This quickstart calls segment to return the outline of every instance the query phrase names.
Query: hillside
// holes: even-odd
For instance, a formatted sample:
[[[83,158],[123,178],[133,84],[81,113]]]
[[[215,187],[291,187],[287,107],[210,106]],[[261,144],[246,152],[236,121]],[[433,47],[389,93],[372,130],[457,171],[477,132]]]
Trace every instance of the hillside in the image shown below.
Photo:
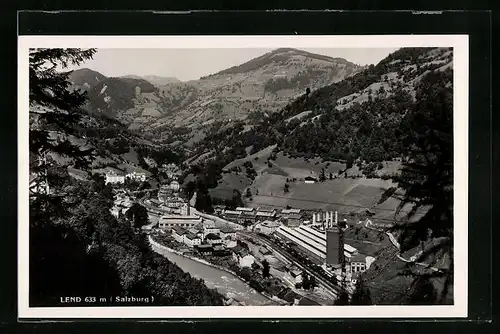
[[[293,99],[305,92],[307,88],[313,90],[333,82],[337,82],[361,69],[357,65],[340,58],[331,58],[294,49],[278,49],[245,63],[193,81],[185,82],[197,90],[197,98],[183,108],[173,118],[161,119],[156,123],[160,124],[168,120],[173,120],[176,125],[196,128],[201,124],[207,124],[215,121],[245,119],[253,112],[273,112],[279,110]],[[176,86],[166,86],[167,89]]]
[[[81,109],[87,101],[81,91],[73,89],[68,72],[58,72],[44,65],[49,61],[56,66],[68,63],[79,64],[94,56],[96,49],[31,49],[30,55],[29,166],[30,175],[29,208],[30,220],[22,223],[29,224],[29,306],[34,307],[61,307],[61,296],[112,296],[107,302],[120,306],[154,305],[159,306],[208,306],[223,305],[224,299],[216,290],[208,289],[203,282],[182,271],[177,265],[152,251],[144,235],[137,232],[149,222],[146,209],[136,202],[124,215],[113,216],[111,212],[115,198],[113,186],[105,183],[104,177],[89,173],[103,163],[100,159],[109,159],[113,165],[123,161],[122,171],[128,168],[135,169],[133,164],[144,164],[144,152],[150,152],[159,162],[174,154],[154,147],[125,128],[121,123],[102,114],[87,112]],[[141,296],[139,300],[123,303],[113,296]],[[72,303],[73,307],[89,305],[82,297],[81,303]],[[141,219],[131,218],[131,211],[136,217],[138,209],[142,212]]]
[[[143,76],[129,75],[117,78],[100,78],[99,82],[90,83],[88,109],[103,113],[118,120],[130,128],[142,131],[152,140],[170,143],[179,140],[189,146],[205,136],[207,127],[213,123],[248,119],[248,123],[260,118],[260,114],[272,113],[281,109],[298,96],[303,95],[307,89],[313,90],[345,78],[359,71],[361,67],[343,59],[327,57],[293,49],[278,49],[243,64],[197,80],[182,82],[176,79],[157,76]],[[174,128],[186,129],[186,133],[177,139]]]
[[[69,80],[72,84],[73,88],[77,88],[85,91],[89,90],[107,77],[96,71],[86,68],[81,69],[75,70],[69,75]]]
[[[299,195],[305,186],[311,187],[309,199],[328,200],[341,204],[361,205],[374,210],[383,192],[392,185],[390,178],[398,174],[402,163],[401,158],[406,152],[405,134],[410,126],[409,111],[420,107],[418,96],[426,96],[434,85],[451,88],[452,82],[452,51],[446,48],[405,48],[393,53],[379,63],[339,82],[328,85],[299,98],[276,113],[265,115],[250,126],[241,121],[230,124],[220,122],[211,124],[206,137],[194,145],[193,157],[203,156],[203,161],[220,174],[207,176],[207,183],[213,187],[215,192],[231,194],[227,186],[234,183],[224,181],[231,178],[227,170],[238,166],[242,168],[245,161],[251,160],[256,171],[255,180],[237,182],[242,185],[250,182],[251,191],[260,195],[290,197]],[[343,191],[338,192],[339,196],[332,197],[332,192],[337,193],[338,182],[346,178],[361,188],[363,179],[383,178],[382,183],[374,188],[367,203],[349,203]],[[319,178],[321,167],[326,167],[326,179],[331,172],[337,179],[316,185],[305,185],[300,180],[309,174]],[[297,179],[289,184],[289,194],[283,191],[287,179]],[[278,205],[291,205],[286,199],[279,199]],[[254,196],[253,201],[260,202],[270,199]],[[271,184],[276,184],[274,189],[269,188]],[[272,153],[267,149],[273,145]]]
[[[298,98],[278,112],[270,114],[262,114],[250,125],[243,122],[213,124],[204,139],[194,144],[193,156],[204,156],[199,166],[192,166],[190,172],[205,184],[215,202],[234,199],[234,189],[238,190],[247,206],[299,207],[308,210],[337,210],[353,224],[370,217],[376,229],[391,229],[401,245],[399,252],[392,244],[382,249],[378,259],[366,274],[365,279],[373,295],[373,302],[380,304],[452,304],[453,270],[451,237],[453,233],[453,181],[452,174],[453,130],[453,56],[451,48],[403,48],[391,54],[380,62],[339,82],[328,85]],[[403,258],[415,258],[415,263],[403,261],[397,256],[400,251]],[[306,184],[304,179],[308,175],[316,179],[316,183]],[[440,270],[429,269],[428,264]]]
[[[126,75],[121,77],[123,78],[142,79],[147,81],[151,83],[156,86],[162,86],[174,83],[178,83],[182,82],[182,81],[174,77],[166,77],[154,75],[147,75],[143,76],[133,75]]]

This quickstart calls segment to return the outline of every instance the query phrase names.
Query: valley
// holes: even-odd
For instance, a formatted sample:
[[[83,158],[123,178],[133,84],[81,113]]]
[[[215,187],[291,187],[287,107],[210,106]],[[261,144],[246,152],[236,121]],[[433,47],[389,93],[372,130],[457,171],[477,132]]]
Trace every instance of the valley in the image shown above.
[[[58,79],[67,82],[68,95],[61,94],[65,104],[54,105],[45,95],[36,98],[30,109],[30,171],[35,181],[43,179],[51,194],[85,194],[82,206],[72,201],[65,214],[37,209],[66,228],[77,231],[82,243],[99,249],[97,257],[109,266],[117,290],[127,294],[136,291],[161,294],[164,303],[176,305],[220,305],[227,302],[213,290],[169,262],[162,264],[163,257],[149,254],[148,245],[142,239],[145,224],[136,226],[136,215],[159,211],[167,217],[172,209],[189,202],[187,213],[175,213],[176,219],[197,219],[209,215],[230,221],[248,232],[239,233],[239,239],[257,240],[294,259],[311,273],[334,277],[328,284],[350,293],[346,304],[360,292],[371,297],[371,303],[392,304],[422,302],[421,289],[434,291],[432,304],[452,303],[450,275],[425,281],[417,261],[435,265],[448,274],[452,269],[449,241],[453,231],[450,210],[453,179],[450,167],[453,144],[453,54],[451,48],[402,48],[375,64],[361,66],[344,59],[315,54],[297,49],[281,48],[241,64],[188,82],[166,76],[128,74],[116,77],[108,77],[84,66]],[[344,222],[345,243],[359,250],[364,269],[357,274],[358,265],[349,265],[348,275],[328,261],[329,238],[310,243],[322,248],[305,254],[290,245],[292,239],[300,246],[299,236],[286,241],[277,237],[279,229],[300,233],[301,226],[311,227],[326,235],[332,212]],[[146,283],[159,272],[174,272],[157,291]],[[128,206],[113,218],[109,216],[124,193],[136,211]],[[273,285],[260,266],[250,281]],[[265,221],[281,225],[266,236],[257,230]],[[236,213],[255,212],[251,219],[227,218]],[[297,280],[297,289],[303,294],[314,294],[314,285],[304,290]],[[59,113],[65,116],[77,115],[75,122],[58,121]],[[387,233],[400,241],[401,249],[395,250]],[[165,229],[151,223],[157,236],[165,234]],[[157,199],[159,203],[154,210],[143,203]],[[183,292],[183,281],[189,287],[195,298]],[[238,258],[240,252],[226,245],[226,250]],[[413,299],[400,297],[406,293],[420,295]],[[325,256],[322,266],[313,256]],[[256,219],[257,211],[270,219]],[[287,214],[286,210],[298,210],[300,215]],[[175,232],[168,230],[169,240],[176,237]],[[409,263],[397,257],[413,258]],[[122,232],[119,226],[132,225]],[[99,218],[95,223],[89,212]],[[78,102],[72,106],[69,96]],[[102,201],[99,205],[90,193]],[[190,217],[189,204],[195,213]],[[323,217],[316,223],[316,215]]]

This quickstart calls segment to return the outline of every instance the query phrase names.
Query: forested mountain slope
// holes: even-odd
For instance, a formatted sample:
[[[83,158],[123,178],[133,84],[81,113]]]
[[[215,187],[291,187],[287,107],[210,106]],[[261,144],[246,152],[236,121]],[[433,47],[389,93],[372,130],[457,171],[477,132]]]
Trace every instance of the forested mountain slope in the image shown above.
[[[106,185],[102,176],[86,174],[93,168],[98,156],[116,160],[130,145],[148,145],[117,122],[81,110],[86,102],[85,93],[72,89],[68,72],[58,72],[53,68],[46,66],[48,59],[59,64],[64,61],[78,64],[92,57],[96,50],[64,49],[34,49],[30,53],[30,171],[34,177],[30,183],[29,260],[30,306],[75,306],[75,304],[60,304],[61,297],[69,296],[124,297],[147,297],[134,305],[211,305],[223,305],[223,297],[214,290],[208,289],[203,282],[183,272],[178,266],[152,251],[136,223],[123,216],[116,218],[110,213],[114,197],[111,185]],[[70,175],[67,167],[77,168],[84,173],[81,178]],[[111,305],[119,304],[108,299]]]
[[[250,123],[214,123],[206,137],[194,145],[193,159],[194,163],[186,180],[196,178],[197,183],[190,182],[190,187],[197,188],[205,204],[211,201],[230,203],[236,199],[245,200],[248,205],[306,205],[300,203],[332,203],[334,209],[350,214],[363,208],[370,209],[373,221],[389,227],[401,244],[401,250],[405,256],[416,256],[416,261],[440,268],[436,272],[425,270],[413,264],[399,263],[394,250],[390,252],[393,256],[381,260],[372,271],[380,271],[382,267],[391,271],[381,275],[367,273],[369,279],[382,278],[374,285],[393,284],[404,292],[421,294],[421,299],[406,298],[403,303],[452,303],[453,278],[453,50],[449,48],[403,48],[393,53],[377,64],[341,81],[304,94],[280,111],[272,114],[260,114]],[[387,185],[379,190],[369,185],[370,178],[387,178]],[[403,300],[390,293],[376,299],[382,303],[392,303]],[[314,175],[319,182],[311,186],[298,182],[308,174]],[[392,187],[398,188],[386,197],[381,196]],[[300,196],[303,201],[292,201]]]

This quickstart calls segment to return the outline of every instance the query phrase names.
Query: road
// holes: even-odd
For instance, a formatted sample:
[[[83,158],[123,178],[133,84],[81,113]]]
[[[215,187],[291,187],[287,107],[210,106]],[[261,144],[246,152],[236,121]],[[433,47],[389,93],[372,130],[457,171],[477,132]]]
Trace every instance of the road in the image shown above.
[[[417,262],[416,263],[416,259],[422,254],[422,251],[420,251],[409,259],[403,258],[400,252],[400,245],[399,243],[391,232],[386,231],[385,233],[389,238],[393,246],[398,249],[398,253],[396,256],[398,259],[404,262],[409,263],[413,263],[419,266],[427,268],[435,272],[441,272],[442,270],[425,263]],[[371,229],[375,229],[368,226],[368,221],[366,224],[365,222],[365,227]]]
[[[296,266],[310,275],[315,277],[316,281],[317,282],[329,291],[331,292],[334,297],[338,297],[342,289],[332,283],[327,281],[320,276],[315,273],[296,261],[294,258],[285,252],[278,248],[271,242],[266,239],[259,236],[254,233],[245,231],[238,231],[238,233],[250,238],[260,241],[262,243],[267,245],[272,248],[273,251],[292,263]]]

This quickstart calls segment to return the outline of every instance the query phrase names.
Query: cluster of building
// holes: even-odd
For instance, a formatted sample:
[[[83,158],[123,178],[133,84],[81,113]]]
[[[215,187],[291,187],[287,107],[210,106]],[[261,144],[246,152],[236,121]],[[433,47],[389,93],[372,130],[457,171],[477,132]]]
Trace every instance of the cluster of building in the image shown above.
[[[115,198],[113,207],[111,208],[111,212],[113,216],[117,217],[121,214],[125,214],[126,211],[132,206],[133,202],[129,197],[123,194],[117,194]]]
[[[171,197],[176,197],[176,194],[178,194],[180,190],[180,185],[177,181],[173,180],[170,184],[166,185],[161,185],[158,190],[158,194],[157,197],[160,202],[165,203],[171,201]]]
[[[177,225],[171,227],[171,233],[173,238],[178,242],[202,254],[219,255],[225,255],[232,254],[235,259],[241,267],[250,266],[254,263],[255,259],[245,248],[241,247],[236,240],[236,232],[228,227],[216,227],[214,222],[198,217],[185,218],[192,221],[188,224],[180,220]],[[196,220],[197,224],[192,225]]]
[[[147,180],[147,175],[143,172],[139,172],[135,171],[130,173],[123,173],[117,170],[112,169],[114,170],[110,170],[106,171],[105,176],[105,183],[108,184],[108,183],[115,184],[124,184],[126,179],[132,180],[140,182],[143,182]]]
[[[166,174],[167,177],[171,179],[174,179],[180,176],[182,173],[181,169],[175,164],[173,163],[169,163],[171,164],[163,164],[159,169]]]
[[[273,221],[278,219],[288,226],[296,226],[300,225],[302,217],[301,210],[299,209],[284,209],[280,211],[273,209],[256,208],[238,207],[234,210],[222,210],[218,213],[228,220],[239,224],[243,224],[246,222],[250,222],[251,224],[258,223],[262,223],[266,221]]]
[[[313,214],[313,225],[301,225],[295,228],[284,226],[280,226],[275,230],[274,235],[307,256],[313,262],[322,266],[326,270],[331,272],[339,277],[345,275],[352,277],[367,270],[376,258],[368,256],[359,253],[357,249],[345,243],[343,237],[343,231],[347,228],[345,221],[338,223],[337,213],[329,212],[324,212],[319,215]]]

